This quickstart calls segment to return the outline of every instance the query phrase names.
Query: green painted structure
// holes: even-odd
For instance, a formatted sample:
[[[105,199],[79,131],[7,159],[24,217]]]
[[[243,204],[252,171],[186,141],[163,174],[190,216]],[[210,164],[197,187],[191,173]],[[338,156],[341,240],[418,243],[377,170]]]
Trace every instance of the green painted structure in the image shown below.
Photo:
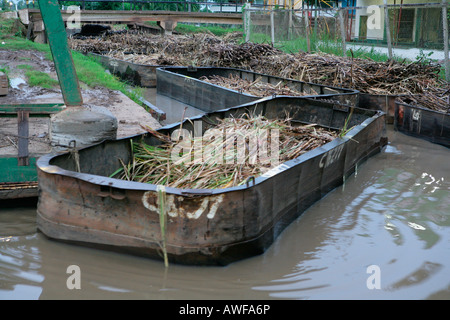
[[[67,35],[61,14],[60,8],[57,0],[39,0],[39,5],[43,19],[57,74],[65,105],[61,104],[32,104],[0,105],[0,118],[9,117],[17,117],[18,121],[18,130],[17,134],[18,142],[18,151],[17,156],[5,155],[0,155],[0,200],[5,199],[29,197],[37,196],[37,180],[36,159],[41,155],[33,155],[28,153],[29,134],[29,117],[48,117],[61,111],[66,107],[82,106],[83,102],[78,80],[71,53],[68,44]]]

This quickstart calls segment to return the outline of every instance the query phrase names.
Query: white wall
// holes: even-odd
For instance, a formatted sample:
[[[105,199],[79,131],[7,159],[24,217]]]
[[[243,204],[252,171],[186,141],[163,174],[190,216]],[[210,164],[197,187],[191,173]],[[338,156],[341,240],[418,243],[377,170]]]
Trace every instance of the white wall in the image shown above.
[[[383,40],[384,30],[384,8],[381,8],[380,13],[380,19],[381,19],[380,23],[381,29],[367,29],[367,39],[379,40]],[[368,16],[369,14],[366,9],[359,9],[356,11],[355,32],[355,38],[359,38],[359,32],[360,16],[364,15]],[[356,6],[362,6],[366,7],[372,5],[382,5],[385,3],[381,0],[357,0]],[[403,2],[404,4],[425,3],[430,3],[441,2],[438,0],[404,0]],[[416,18],[414,22],[413,33],[413,39],[415,39],[415,35],[417,19]],[[394,0],[388,0],[387,3],[390,4],[394,4]],[[396,0],[396,4],[400,4],[401,2],[400,0]],[[417,17],[417,8],[416,11],[415,17]]]

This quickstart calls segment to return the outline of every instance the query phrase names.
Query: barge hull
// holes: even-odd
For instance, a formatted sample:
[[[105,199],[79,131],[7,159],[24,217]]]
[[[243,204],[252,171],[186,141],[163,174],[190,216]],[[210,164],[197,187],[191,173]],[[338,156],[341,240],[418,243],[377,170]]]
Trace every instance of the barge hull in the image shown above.
[[[256,102],[192,118],[184,122],[182,127],[192,131],[195,121],[203,121],[205,131],[211,119],[238,116],[247,112],[261,114],[276,120],[288,112],[293,119],[306,123],[316,122],[321,125],[333,128],[343,125],[351,112],[350,130],[345,137],[336,139],[297,158],[286,162],[242,186],[223,189],[180,189],[166,187],[168,209],[165,245],[170,262],[193,265],[224,265],[265,252],[281,232],[311,205],[339,185],[355,171],[356,166],[381,150],[387,144],[384,113],[362,109],[342,110],[330,104],[311,99],[282,97],[273,99],[262,99]],[[38,160],[39,185],[41,192],[38,205],[37,225],[39,230],[49,237],[54,239],[161,259],[161,245],[162,241],[158,207],[158,186],[109,178],[108,176],[119,167],[118,156],[126,163],[131,159],[130,148],[130,139],[144,139],[146,143],[156,145],[159,141],[152,136],[144,135],[102,143],[79,151],[81,172],[76,172],[74,160],[68,154],[58,155],[46,155]],[[159,129],[161,133],[167,134],[180,127],[179,123]]]
[[[395,114],[394,129],[407,135],[418,138],[450,148],[450,112],[445,113],[419,107],[409,105],[404,103],[396,102],[395,107]]]

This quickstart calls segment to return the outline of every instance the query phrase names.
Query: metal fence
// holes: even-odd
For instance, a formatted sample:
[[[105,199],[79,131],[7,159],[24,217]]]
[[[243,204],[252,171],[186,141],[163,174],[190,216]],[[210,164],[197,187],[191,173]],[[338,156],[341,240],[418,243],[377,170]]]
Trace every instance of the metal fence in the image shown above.
[[[445,66],[446,80],[450,80],[450,69],[448,55],[448,5],[447,1],[436,3],[402,4],[387,4],[385,0],[383,4],[377,5],[353,7],[330,7],[324,8],[304,7],[300,9],[284,10],[263,10],[249,6],[245,7],[244,22],[246,41],[264,41],[287,46],[293,50],[314,51],[323,51],[341,55],[358,51],[366,51],[374,55],[385,55],[390,58],[406,58],[413,61],[418,60],[437,60]]]

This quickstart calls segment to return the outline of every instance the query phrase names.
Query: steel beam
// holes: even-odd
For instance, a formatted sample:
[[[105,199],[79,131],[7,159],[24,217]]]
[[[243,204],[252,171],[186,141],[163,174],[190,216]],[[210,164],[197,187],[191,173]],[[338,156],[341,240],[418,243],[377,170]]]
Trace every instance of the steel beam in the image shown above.
[[[40,11],[45,27],[59,82],[62,93],[66,106],[81,106],[83,102],[78,80],[71,53],[68,45],[66,29],[62,17],[60,8],[57,0],[39,0]]]

